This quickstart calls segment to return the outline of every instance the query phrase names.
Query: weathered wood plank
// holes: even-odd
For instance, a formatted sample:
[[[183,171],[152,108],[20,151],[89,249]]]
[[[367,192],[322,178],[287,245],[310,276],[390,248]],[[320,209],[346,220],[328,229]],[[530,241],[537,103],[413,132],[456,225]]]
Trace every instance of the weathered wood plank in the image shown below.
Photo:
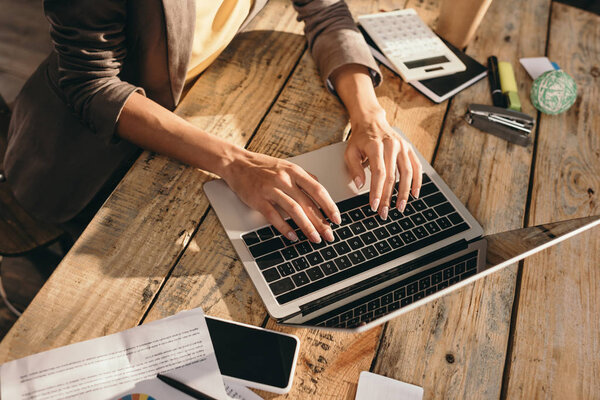
[[[195,230],[208,206],[200,188],[208,175],[163,157],[145,152],[138,160],[27,310],[0,345],[0,361],[5,361],[59,346],[123,330],[139,323],[151,301]],[[243,146],[272,103],[303,50],[304,40],[290,1],[280,0],[270,2],[245,33],[237,37],[218,62],[206,71],[192,90],[177,113],[200,127]]]
[[[509,268],[395,320],[388,324],[373,371],[424,387],[426,398],[497,398],[500,394],[515,282],[515,268]],[[487,81],[457,95],[450,107],[434,167],[462,201],[489,233],[522,226],[526,203],[532,149],[515,146],[466,125],[461,121],[468,103],[491,104]],[[524,3],[519,1],[494,2],[468,51],[470,55],[484,63],[492,51],[501,60],[511,61],[515,66],[520,84],[519,90],[525,112],[536,115],[526,98],[530,85],[523,70],[516,67],[520,56],[542,54],[544,50],[544,36],[539,32],[545,32],[550,2],[545,0]]]
[[[598,331],[600,324],[600,230],[595,229],[525,261],[522,273],[517,317],[506,387],[507,398],[597,398],[600,394],[600,338]],[[578,86],[578,98],[572,109],[558,116],[541,115],[529,225],[600,214],[600,117],[597,112],[600,95],[600,17],[559,3],[553,3],[547,56],[575,78]]]

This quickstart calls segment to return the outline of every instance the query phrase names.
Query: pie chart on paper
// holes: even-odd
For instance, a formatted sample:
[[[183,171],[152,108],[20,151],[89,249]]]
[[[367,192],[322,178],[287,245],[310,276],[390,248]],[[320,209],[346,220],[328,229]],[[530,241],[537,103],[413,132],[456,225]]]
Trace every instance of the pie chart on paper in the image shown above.
[[[153,397],[149,395],[140,393],[137,393],[133,394],[129,394],[118,399],[119,400],[158,400]]]

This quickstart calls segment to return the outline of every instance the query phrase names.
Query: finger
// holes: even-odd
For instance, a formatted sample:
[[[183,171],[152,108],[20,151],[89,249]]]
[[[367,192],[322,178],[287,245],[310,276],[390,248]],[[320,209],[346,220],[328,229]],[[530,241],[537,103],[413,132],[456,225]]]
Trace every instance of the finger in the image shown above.
[[[413,197],[418,198],[422,184],[422,173],[423,175],[422,165],[415,152],[411,149],[409,151],[409,155],[413,169],[413,174],[412,193]]]
[[[291,198],[299,204],[302,208],[304,213],[308,218],[314,227],[325,240],[331,242],[335,239],[330,225],[326,220],[315,202],[305,193],[298,187],[291,190],[289,194]]]
[[[283,235],[288,239],[293,242],[298,241],[298,237],[294,230],[291,227],[283,218],[277,210],[270,203],[266,202],[259,211],[264,215],[268,222],[272,225]]]
[[[371,173],[370,202],[371,208],[374,212],[378,211],[380,205],[386,171],[383,154],[383,145],[379,143],[370,148],[367,154],[369,161],[369,166]]]
[[[357,147],[349,145],[346,150],[345,155],[345,159],[347,167],[357,189],[360,190],[364,186],[365,180],[365,174],[364,169],[362,164],[363,158],[360,152]]]
[[[411,162],[407,150],[403,150],[398,158],[397,162],[400,173],[400,179],[398,187],[397,207],[399,211],[403,212],[406,206],[408,199],[413,174],[413,170]]]
[[[295,178],[296,184],[313,199],[316,203],[330,219],[334,223],[337,225],[341,225],[341,218],[339,210],[337,206],[325,188],[321,184],[316,181],[308,174],[305,175],[302,170]]]
[[[391,140],[384,143],[384,151],[385,175],[382,196],[382,205],[380,213],[380,217],[385,220],[387,219],[392,194],[396,178],[397,159],[399,148],[398,142]]]
[[[321,243],[321,238],[318,231],[308,217],[300,204],[287,194],[280,190],[276,190],[275,198],[272,200],[277,204],[293,219],[300,229],[310,241],[317,243]]]

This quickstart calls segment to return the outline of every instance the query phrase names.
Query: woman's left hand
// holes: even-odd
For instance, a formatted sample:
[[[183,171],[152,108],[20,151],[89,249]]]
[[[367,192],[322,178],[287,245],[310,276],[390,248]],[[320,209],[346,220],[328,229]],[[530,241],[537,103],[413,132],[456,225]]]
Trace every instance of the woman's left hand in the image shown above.
[[[419,194],[422,182],[422,166],[411,145],[398,134],[388,123],[383,108],[372,112],[362,113],[358,119],[351,119],[351,133],[345,155],[346,164],[357,187],[361,188],[365,181],[364,165],[367,161],[371,173],[370,196],[370,204],[372,209],[378,212],[382,219],[386,220],[390,207],[395,207],[402,213],[406,206],[410,192],[416,198]],[[396,179],[396,171],[399,171],[398,194],[396,204],[390,204]]]

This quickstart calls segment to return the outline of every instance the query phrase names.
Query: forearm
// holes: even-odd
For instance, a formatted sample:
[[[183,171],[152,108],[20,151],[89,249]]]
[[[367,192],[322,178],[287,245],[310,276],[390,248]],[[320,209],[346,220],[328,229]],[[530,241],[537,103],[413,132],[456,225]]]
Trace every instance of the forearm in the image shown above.
[[[332,82],[338,95],[344,104],[350,116],[351,121],[357,123],[374,115],[384,112],[377,99],[373,85],[372,80],[366,67],[358,64],[351,64],[342,67],[335,71],[332,77]]]
[[[118,121],[116,131],[118,136],[139,146],[168,156],[190,165],[216,174],[221,176],[236,154],[243,149],[198,128],[151,100],[138,93],[133,93],[126,102]]]

